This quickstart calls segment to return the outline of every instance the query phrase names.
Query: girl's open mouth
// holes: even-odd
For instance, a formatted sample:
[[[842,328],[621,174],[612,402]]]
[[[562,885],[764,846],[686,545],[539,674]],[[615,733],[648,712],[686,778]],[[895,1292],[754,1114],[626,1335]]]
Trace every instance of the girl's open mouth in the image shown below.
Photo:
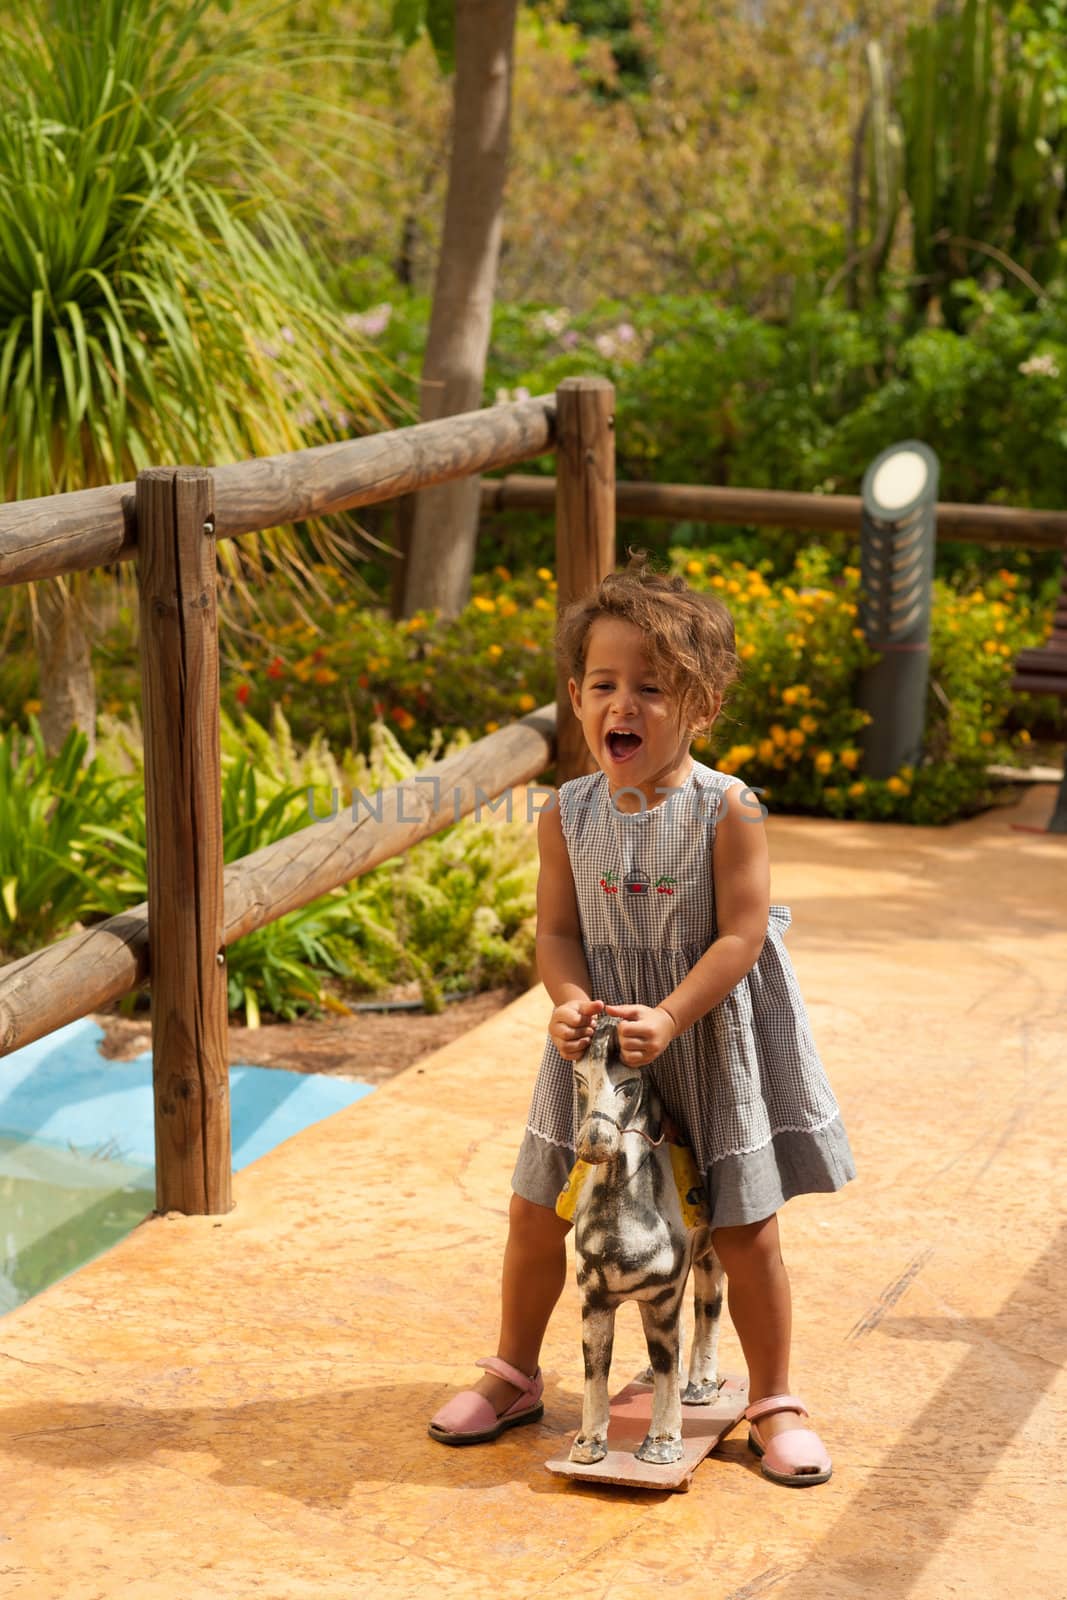
[[[606,741],[610,755],[615,762],[622,762],[627,760],[639,750],[643,742],[640,736],[634,733],[617,730],[612,730],[607,733]]]

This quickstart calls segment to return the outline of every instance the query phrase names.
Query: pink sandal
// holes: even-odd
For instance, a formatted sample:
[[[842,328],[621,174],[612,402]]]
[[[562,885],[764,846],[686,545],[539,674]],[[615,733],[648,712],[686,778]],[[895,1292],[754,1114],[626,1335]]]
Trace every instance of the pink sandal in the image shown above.
[[[812,1486],[827,1482],[832,1472],[831,1460],[817,1434],[811,1429],[803,1428],[787,1429],[774,1436],[764,1445],[754,1424],[760,1418],[786,1411],[795,1411],[806,1417],[809,1413],[800,1400],[791,1395],[775,1395],[757,1401],[746,1409],[744,1415],[750,1423],[749,1446],[761,1460],[761,1469],[764,1475],[776,1483],[792,1486]]]
[[[473,1390],[464,1391],[454,1396],[431,1420],[428,1430],[431,1437],[445,1444],[456,1446],[493,1441],[508,1429],[540,1420],[544,1411],[542,1400],[544,1385],[540,1367],[531,1379],[497,1356],[476,1361],[475,1365],[488,1370],[522,1391],[519,1398],[499,1416],[487,1398]]]

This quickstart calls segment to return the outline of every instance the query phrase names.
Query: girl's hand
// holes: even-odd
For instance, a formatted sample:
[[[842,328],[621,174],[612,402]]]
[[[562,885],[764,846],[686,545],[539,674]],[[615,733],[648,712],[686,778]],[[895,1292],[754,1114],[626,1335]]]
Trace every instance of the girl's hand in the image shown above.
[[[564,1059],[575,1061],[584,1053],[595,1030],[595,1018],[604,1008],[604,1001],[569,1001],[555,1007],[552,1013],[548,1029],[549,1035]]]
[[[607,1005],[605,1009],[606,1014],[620,1019],[617,1036],[622,1059],[628,1066],[646,1067],[663,1052],[675,1036],[675,1023],[669,1013],[659,1007],[652,1008],[642,1005],[616,1006]]]

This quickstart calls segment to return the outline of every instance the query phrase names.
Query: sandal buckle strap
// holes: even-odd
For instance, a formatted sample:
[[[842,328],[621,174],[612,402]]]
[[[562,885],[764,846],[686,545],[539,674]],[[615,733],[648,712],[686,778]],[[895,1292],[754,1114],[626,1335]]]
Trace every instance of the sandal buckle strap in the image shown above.
[[[496,1356],[477,1360],[474,1365],[488,1370],[532,1397],[535,1394],[540,1368],[532,1379],[504,1360]]]
[[[764,1397],[745,1409],[745,1418],[751,1422],[757,1421],[761,1418],[786,1411],[795,1411],[806,1417],[810,1413],[798,1397],[786,1394]]]

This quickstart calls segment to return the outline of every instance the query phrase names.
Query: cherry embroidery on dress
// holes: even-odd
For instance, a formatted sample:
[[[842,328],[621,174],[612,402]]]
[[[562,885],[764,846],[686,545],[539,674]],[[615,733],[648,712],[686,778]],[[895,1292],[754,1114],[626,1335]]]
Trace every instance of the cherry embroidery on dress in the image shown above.
[[[627,875],[625,882],[626,888],[632,893],[639,894],[646,893],[651,886],[651,880],[647,874],[636,869],[632,869]]]
[[[671,876],[661,875],[656,881],[654,886],[659,894],[673,895],[674,891],[674,886],[677,882],[677,879]]]
[[[618,893],[618,885],[616,879],[616,875],[614,871],[609,870],[599,881],[600,885],[605,892],[610,895],[614,895]]]

